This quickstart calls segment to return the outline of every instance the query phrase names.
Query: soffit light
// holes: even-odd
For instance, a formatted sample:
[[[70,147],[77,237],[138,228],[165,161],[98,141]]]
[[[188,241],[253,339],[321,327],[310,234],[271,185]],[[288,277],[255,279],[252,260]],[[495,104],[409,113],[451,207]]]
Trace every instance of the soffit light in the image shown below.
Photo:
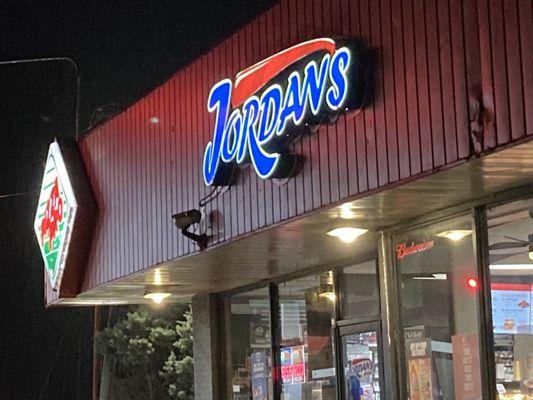
[[[533,270],[533,264],[494,264],[496,265],[491,265],[489,266],[490,270]]]
[[[352,227],[342,227],[327,231],[327,235],[331,236],[336,237],[340,240],[345,243],[351,243],[360,236],[368,232],[368,229],[364,229]]]
[[[438,237],[444,237],[453,241],[458,241],[462,239],[467,236],[472,234],[472,230],[449,230],[437,234]]]
[[[357,216],[356,215],[352,210],[351,206],[349,203],[341,205],[340,208],[340,215],[339,213],[340,218],[345,219],[353,219]]]
[[[150,117],[149,121],[153,124],[155,124],[159,123],[159,118],[157,116],[154,116]]]
[[[144,294],[144,298],[149,299],[153,301],[158,304],[162,303],[164,299],[165,299],[171,295],[171,293],[162,291],[160,292],[152,291],[148,291]]]

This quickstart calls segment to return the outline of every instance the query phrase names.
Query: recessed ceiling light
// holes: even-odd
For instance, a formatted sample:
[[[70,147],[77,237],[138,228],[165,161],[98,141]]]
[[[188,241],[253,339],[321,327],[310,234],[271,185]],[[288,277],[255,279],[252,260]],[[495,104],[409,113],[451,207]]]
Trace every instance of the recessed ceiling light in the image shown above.
[[[351,206],[349,203],[347,203],[340,206],[341,211],[339,216],[344,219],[354,219],[356,216],[356,214],[352,211]]]
[[[156,285],[160,285],[162,284],[162,280],[161,271],[158,269],[157,268],[154,272],[154,284]]]
[[[159,118],[155,116],[151,116],[153,117],[149,117],[151,118],[149,119],[152,124],[156,124],[159,123]]]
[[[533,264],[495,264],[489,266],[490,270],[533,270]]]
[[[155,303],[159,304],[165,299],[171,295],[171,293],[167,292],[149,292],[145,293],[144,298],[149,299],[155,302]]]
[[[437,234],[438,237],[444,237],[451,240],[456,241],[458,241],[462,239],[467,236],[472,234],[472,230],[449,230]]]
[[[351,227],[340,227],[342,228],[337,228],[327,232],[327,235],[331,236],[336,237],[345,243],[351,243],[360,236],[368,232],[368,230],[359,228]]]

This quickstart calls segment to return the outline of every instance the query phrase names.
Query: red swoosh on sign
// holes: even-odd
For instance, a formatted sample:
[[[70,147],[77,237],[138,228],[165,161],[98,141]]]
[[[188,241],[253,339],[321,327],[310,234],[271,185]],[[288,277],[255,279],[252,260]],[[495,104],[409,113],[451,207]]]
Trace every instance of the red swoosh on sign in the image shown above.
[[[317,51],[326,51],[332,55],[335,50],[335,40],[327,38],[320,38],[301,43],[282,51],[263,60],[243,70],[236,75],[231,101],[234,108],[239,107],[247,98],[255,93],[263,87],[280,72],[295,62]]]

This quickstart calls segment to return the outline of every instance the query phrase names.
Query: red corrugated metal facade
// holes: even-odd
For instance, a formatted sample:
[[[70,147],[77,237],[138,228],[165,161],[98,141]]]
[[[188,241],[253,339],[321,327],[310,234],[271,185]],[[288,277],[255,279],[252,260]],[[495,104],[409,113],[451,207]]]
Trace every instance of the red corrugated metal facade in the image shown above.
[[[200,199],[211,190],[203,184],[201,165],[205,145],[212,137],[214,118],[206,109],[207,97],[213,84],[264,58],[299,42],[316,37],[343,35],[364,38],[377,53],[376,93],[373,105],[355,116],[341,116],[335,125],[322,126],[318,132],[295,143],[294,151],[305,156],[303,171],[284,185],[262,180],[249,168],[241,172],[237,184],[207,207],[223,216],[224,232],[216,241],[222,242],[317,209],[324,206],[454,164],[533,134],[533,3],[529,0],[283,0],[211,51],[180,71],[167,82],[121,114],[91,132],[81,140],[80,148],[97,198],[99,216],[83,291],[149,267],[196,251],[197,247],[178,233],[170,218],[173,213],[197,207]],[[149,123],[152,116],[159,118],[159,124]]]

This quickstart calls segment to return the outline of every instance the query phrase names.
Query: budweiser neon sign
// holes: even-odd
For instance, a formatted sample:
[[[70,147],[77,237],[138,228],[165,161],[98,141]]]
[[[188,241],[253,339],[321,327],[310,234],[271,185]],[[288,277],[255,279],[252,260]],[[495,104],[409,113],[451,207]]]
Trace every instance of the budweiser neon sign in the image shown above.
[[[404,242],[396,245],[396,255],[398,260],[400,260],[407,256],[425,251],[430,249],[435,246],[435,240],[425,241],[418,243],[411,242],[411,245]]]
[[[225,79],[214,85],[210,92],[207,106],[209,113],[215,113],[215,125],[212,139],[205,148],[203,163],[203,174],[206,185],[228,185],[231,181],[235,167],[250,164],[261,178],[283,178],[294,174],[299,157],[290,153],[287,146],[302,134],[313,130],[318,125],[342,112],[361,108],[364,101],[368,51],[359,41],[320,38],[298,44],[257,63],[239,72],[233,80]]]

